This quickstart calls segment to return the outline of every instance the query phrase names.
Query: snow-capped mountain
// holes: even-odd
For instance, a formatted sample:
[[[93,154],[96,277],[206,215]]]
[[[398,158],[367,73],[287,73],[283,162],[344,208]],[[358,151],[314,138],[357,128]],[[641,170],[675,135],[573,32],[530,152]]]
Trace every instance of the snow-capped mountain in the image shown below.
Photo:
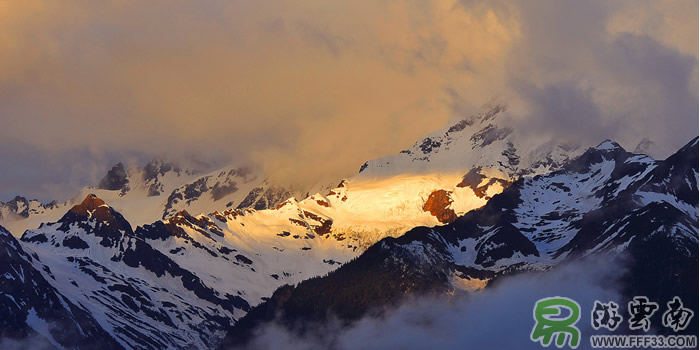
[[[269,300],[255,308],[235,326],[219,348],[243,344],[262,324],[275,321],[292,331],[302,329],[310,322],[324,322],[333,317],[349,322],[359,319],[369,310],[395,304],[406,294],[449,293],[484,289],[493,281],[518,271],[545,271],[566,261],[593,255],[624,252],[632,258],[623,284],[628,295],[646,295],[655,300],[667,300],[676,295],[681,296],[693,309],[697,308],[698,276],[698,139],[696,138],[675,154],[662,161],[656,161],[644,155],[628,153],[613,141],[606,141],[568,162],[562,169],[542,175],[521,178],[500,194],[493,197],[483,208],[472,211],[444,226],[418,227],[397,238],[388,237],[374,245],[356,259],[324,277],[311,279],[294,286],[285,286],[277,290]]]
[[[445,224],[454,221],[457,217],[482,206],[494,195],[501,192],[520,176],[542,174],[557,168],[583,151],[580,147],[572,146],[564,142],[548,141],[544,143],[531,142],[507,126],[506,108],[502,105],[485,106],[480,113],[437,131],[417,143],[410,149],[395,155],[367,162],[357,175],[341,181],[335,188],[288,201],[305,212],[326,220],[332,236],[353,239],[359,248],[366,248],[383,237],[399,235],[416,226],[432,226]],[[268,211],[256,211],[249,215],[267,217],[278,215],[272,212],[281,210],[275,208]],[[246,199],[240,204],[244,207],[251,207],[253,202]],[[283,221],[291,218],[280,214]],[[256,230],[248,226],[247,230]]]
[[[550,140],[543,143],[530,141],[509,126],[505,105],[487,105],[477,114],[434,132],[398,154],[366,162],[360,169],[360,173],[346,180],[341,196],[335,188],[325,198],[346,198],[340,203],[334,203],[327,209],[320,208],[324,214],[334,219],[334,227],[339,230],[350,231],[362,231],[383,230],[382,236],[393,235],[421,225],[432,226],[452,222],[459,216],[482,206],[494,195],[501,192],[520,176],[542,174],[557,168],[570,159],[583,152],[583,148],[562,141]]]
[[[121,162],[112,167],[100,181],[96,188],[99,189],[113,191],[119,191],[119,196],[124,196],[130,193],[141,193],[148,197],[158,196],[171,189],[184,179],[187,180],[197,175],[196,171],[187,169],[183,170],[176,165],[172,163],[153,160],[145,165],[143,168],[137,167],[131,167],[127,170]]]
[[[507,108],[502,105],[487,105],[477,114],[430,134],[409,149],[394,155],[367,162],[358,174],[342,181],[334,188],[320,184],[304,188],[288,188],[271,183],[260,171],[232,165],[200,176],[190,170],[183,170],[172,164],[154,161],[142,168],[134,167],[127,169],[120,163],[114,166],[100,182],[98,188],[86,187],[71,201],[53,207],[51,211],[22,220],[2,223],[16,235],[37,227],[42,222],[56,221],[67,210],[91,193],[103,199],[135,225],[144,225],[160,219],[164,220],[183,210],[195,215],[249,208],[258,210],[273,209],[290,198],[308,213],[333,220],[331,231],[336,235],[357,237],[365,248],[385,236],[396,236],[415,226],[430,226],[448,223],[467,212],[484,205],[487,200],[507,187],[520,176],[539,174],[558,168],[569,159],[581,153],[583,149],[562,141],[533,142],[508,126]],[[280,212],[283,221],[288,219]]]
[[[165,219],[174,215],[179,211],[186,210],[195,213],[211,213],[216,210],[252,208],[258,210],[273,208],[288,199],[293,197],[303,199],[308,196],[308,190],[276,185],[268,180],[260,173],[245,167],[234,168],[228,167],[213,172],[174,189],[168,196],[161,218]]]
[[[107,335],[118,348],[212,348],[229,328],[282,285],[292,285],[323,274],[337,286],[348,283],[347,271],[366,275],[353,277],[358,286],[380,275],[396,282],[385,295],[367,303],[381,303],[409,290],[481,289],[496,277],[514,269],[543,269],[575,256],[635,246],[625,240],[639,219],[625,212],[664,203],[681,212],[668,222],[678,226],[678,240],[697,245],[697,167],[687,171],[687,153],[697,157],[697,142],[663,162],[628,153],[609,141],[587,151],[561,141],[532,142],[508,126],[504,105],[487,106],[481,113],[438,131],[398,154],[365,163],[359,173],[332,186],[316,185],[306,189],[291,189],[272,184],[263,174],[245,167],[230,166],[202,175],[165,162],[151,162],[143,168],[115,165],[95,188],[85,187],[77,199],[30,212],[26,219],[6,222],[13,233],[25,232],[15,244],[27,256],[35,256],[34,269],[55,293],[90,314],[96,332]],[[606,227],[605,233],[589,232],[588,227]],[[351,287],[344,295],[352,297],[357,288]],[[34,327],[21,322],[12,329]],[[611,213],[603,224],[594,220]],[[56,338],[57,343],[68,347],[67,341]],[[294,293],[286,286],[282,294]],[[41,266],[51,266],[50,273]]]
[[[0,218],[0,222],[14,234],[18,236],[28,229],[36,229],[41,223],[57,221],[68,210],[74,205],[78,204],[89,194],[95,194],[112,202],[128,214],[131,220],[140,224],[153,222],[159,218],[162,214],[165,203],[163,196],[172,191],[179,186],[197,178],[197,172],[190,170],[184,170],[171,163],[153,160],[142,168],[134,166],[126,168],[122,163],[118,163],[110,169],[100,181],[96,187],[87,186],[82,189],[71,199],[60,203],[55,201],[43,206],[37,201],[28,201],[29,211],[16,210],[23,215],[5,215]],[[16,208],[12,202],[7,202],[4,207]],[[21,209],[28,205],[20,205]]]
[[[41,215],[50,210],[56,208],[60,204],[54,201],[45,204],[35,199],[29,199],[19,196],[18,196],[7,202],[0,202],[0,221],[20,220],[29,218],[31,216]]]
[[[201,347],[211,345],[212,339],[217,339],[217,329],[228,323],[237,309],[248,309],[248,304],[233,291],[221,293],[204,284],[200,278],[150,246],[134,233],[129,223],[119,214],[97,197],[88,196],[82,203],[73,207],[57,222],[43,225],[39,229],[27,231],[22,237],[22,243],[26,250],[40,257],[45,264],[51,267],[54,278],[49,282],[70,301],[88,308],[103,330],[125,348],[164,348],[175,344],[179,346],[192,345]]]
[[[506,105],[501,104],[486,104],[478,113],[430,134],[414,144],[411,148],[404,150],[397,154],[369,161],[361,166],[360,173],[365,177],[388,177],[408,173],[420,174],[438,171],[445,172],[455,171],[464,175],[470,171],[486,177],[504,180],[511,180],[524,175],[543,173],[556,169],[570,159],[583,152],[584,148],[577,144],[564,140],[549,140],[544,142],[526,137],[509,125],[509,118]]]
[[[539,174],[558,168],[572,157],[581,153],[582,149],[563,142],[548,141],[542,144],[529,141],[507,126],[506,108],[502,105],[485,106],[480,113],[437,131],[416,144],[411,149],[392,156],[368,162],[358,174],[342,181],[336,186],[322,192],[296,191],[276,187],[264,180],[240,169],[214,172],[172,192],[162,218],[168,218],[179,210],[186,210],[191,213],[211,213],[208,217],[225,216],[227,221],[238,222],[239,229],[253,233],[265,229],[256,224],[243,224],[241,215],[231,215],[233,209],[253,208],[257,210],[248,213],[245,219],[265,226],[272,221],[283,223],[281,230],[286,231],[301,220],[320,218],[332,236],[352,241],[348,244],[361,251],[385,236],[396,236],[416,226],[433,226],[452,222],[459,216],[484,205],[490,197],[500,192],[520,176]],[[217,187],[234,190],[238,187],[242,189],[226,195],[215,212],[210,211]],[[303,213],[297,219],[284,208],[288,203]],[[308,227],[321,225],[318,219]]]
[[[230,210],[220,214],[192,216],[183,210],[169,219],[138,227],[134,231],[123,216],[95,195],[88,195],[83,202],[73,207],[58,221],[24,233],[19,246],[51,268],[51,272],[38,270],[51,287],[60,292],[69,302],[86,307],[101,329],[123,347],[152,349],[185,347],[212,348],[234,322],[283,283],[296,283],[313,276],[325,274],[356,255],[357,247],[345,240],[330,236],[327,221],[303,210],[292,199],[274,211]],[[246,226],[255,228],[247,231]]]
[[[272,184],[261,174],[244,167],[228,167],[203,175],[161,162],[151,162],[143,168],[115,165],[99,183],[97,188],[87,187],[79,194],[84,200],[66,202],[22,221],[13,229],[29,223],[36,225],[22,235],[21,245],[51,266],[55,277],[50,283],[70,300],[89,309],[101,328],[117,342],[126,348],[211,347],[238,318],[270,295],[277,287],[325,274],[357,256],[374,243],[387,236],[398,236],[417,225],[435,226],[452,222],[460,215],[484,205],[490,197],[502,191],[519,175],[544,172],[568,159],[577,149],[539,145],[540,151],[520,154],[517,137],[512,132],[489,134],[488,130],[501,128],[498,117],[506,108],[496,106],[485,109],[482,113],[436,133],[445,136],[419,159],[404,160],[405,151],[384,161],[382,166],[367,166],[357,175],[339,182],[337,186],[312,195],[307,191],[286,189]],[[456,158],[456,167],[443,159]],[[472,155],[467,159],[458,158],[464,152]]]
[[[38,255],[25,251],[20,243],[6,230],[0,226],[0,293],[0,336],[16,339],[40,337],[41,341],[35,341],[34,344],[50,344],[57,347],[75,348],[79,347],[88,348],[120,349],[123,348],[105,332],[93,316],[92,312],[84,306],[68,298],[55,288],[56,277],[49,266],[40,261]]]
[[[20,235],[24,230],[37,228],[41,223],[56,221],[74,205],[78,204],[89,194],[94,194],[103,199],[124,215],[135,225],[141,225],[168,218],[183,210],[195,213],[209,213],[230,208],[245,208],[266,209],[274,207],[291,197],[303,198],[308,195],[308,191],[292,188],[287,188],[270,183],[261,173],[242,166],[227,166],[208,173],[202,174],[194,170],[181,168],[172,163],[154,160],[141,167],[134,166],[126,168],[122,163],[118,163],[110,169],[95,187],[91,186],[84,187],[71,199],[63,203],[54,202],[43,204],[36,200],[29,200],[19,197],[5,203],[0,202],[0,222],[16,235]]]

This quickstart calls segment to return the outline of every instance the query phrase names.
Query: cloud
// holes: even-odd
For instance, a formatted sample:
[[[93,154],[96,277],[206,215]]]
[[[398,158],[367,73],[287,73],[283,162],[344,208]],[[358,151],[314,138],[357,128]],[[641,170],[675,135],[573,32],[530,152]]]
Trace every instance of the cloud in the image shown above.
[[[521,129],[530,129],[536,134],[541,133],[574,137],[587,144],[594,144],[606,138],[614,139],[631,150],[645,136],[661,146],[651,154],[656,157],[666,157],[698,133],[697,44],[691,44],[695,51],[688,51],[688,43],[680,44],[678,38],[659,34],[669,30],[673,15],[681,16],[661,5],[644,2],[631,3],[621,2],[535,1],[520,5],[511,13],[516,13],[520,19],[521,38],[513,48],[507,65],[509,85],[516,98],[525,106],[519,116]],[[635,14],[647,22],[650,17],[657,20],[654,26],[642,23],[634,24],[634,19],[628,18],[634,5],[642,5]],[[686,3],[689,11],[697,11],[697,4]]]
[[[0,348],[8,350],[24,350],[28,349],[37,350],[51,350],[57,348],[50,341],[41,335],[34,332],[30,332],[29,336],[23,339],[16,339],[5,337],[0,339]]]
[[[0,173],[0,196],[24,194],[45,199],[66,199],[90,179],[94,168],[105,169],[124,157],[143,163],[153,157],[205,159],[205,163],[255,162],[278,181],[309,184],[323,177],[351,176],[365,160],[401,151],[427,132],[472,112],[496,96],[508,103],[514,120],[522,125],[540,125],[536,136],[555,134],[571,121],[587,126],[583,139],[597,141],[603,133],[633,148],[643,135],[668,154],[692,136],[697,128],[697,29],[697,2],[624,2],[534,1],[522,3],[444,0],[431,2],[400,0],[369,2],[316,2],[172,1],[166,3],[134,1],[100,4],[78,0],[58,3],[36,0],[0,2],[0,161],[18,169]],[[558,93],[569,105],[545,96]],[[39,184],[56,189],[47,194]]]
[[[500,283],[479,293],[468,295],[459,295],[449,300],[444,297],[427,297],[408,300],[396,309],[388,310],[379,318],[368,317],[343,328],[338,323],[319,326],[307,336],[301,337],[288,331],[284,327],[274,324],[258,331],[257,335],[249,346],[250,349],[276,349],[283,345],[288,349],[336,349],[341,350],[364,349],[462,349],[466,348],[485,349],[541,349],[541,344],[531,342],[529,336],[534,325],[532,309],[538,299],[554,296],[565,296],[578,302],[581,307],[581,319],[576,325],[581,331],[581,349],[589,348],[587,336],[595,333],[590,325],[590,312],[595,300],[621,302],[619,283],[626,266],[623,257],[598,257],[563,265],[544,273],[531,273],[504,278]]]

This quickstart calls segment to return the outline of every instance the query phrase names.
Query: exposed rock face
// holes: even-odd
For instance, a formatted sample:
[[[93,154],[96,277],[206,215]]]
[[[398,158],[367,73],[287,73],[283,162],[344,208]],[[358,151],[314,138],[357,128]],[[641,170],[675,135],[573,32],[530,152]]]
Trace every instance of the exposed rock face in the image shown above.
[[[217,182],[213,188],[211,189],[212,197],[215,201],[223,198],[228,195],[237,191],[238,190],[237,183],[229,180],[229,181],[222,183]]]
[[[5,206],[10,212],[23,218],[28,218],[29,216],[30,205],[29,201],[25,198],[20,196],[16,196],[15,198],[10,201],[6,203],[1,203],[1,205]],[[0,212],[0,219],[2,219],[2,215]]]
[[[98,185],[98,189],[113,190],[126,190],[129,182],[127,173],[122,163],[120,162],[115,165],[112,169],[108,171],[106,175],[100,181]]]
[[[453,209],[449,208],[452,202],[450,195],[452,193],[444,190],[438,190],[431,193],[423,206],[423,210],[430,213],[434,216],[442,223],[450,223],[455,221],[457,217]]]
[[[258,198],[264,191],[265,190],[261,187],[257,187],[253,189],[248,193],[248,194],[238,206],[237,209],[242,209],[252,207],[258,199]]]
[[[490,199],[491,197],[487,195],[487,192],[492,185],[499,184],[505,189],[513,183],[507,180],[501,179],[495,177],[489,178],[481,173],[482,169],[481,167],[475,167],[465,174],[461,182],[456,187],[468,187],[472,189],[476,196],[480,198]],[[485,179],[489,180],[482,184]]]
[[[265,189],[262,187],[257,187],[252,190],[238,206],[237,209],[251,208],[259,210],[274,208],[282,203],[289,198],[294,196],[294,193],[284,188],[278,187],[269,187]]]
[[[182,170],[174,164],[170,162],[163,162],[155,160],[151,160],[143,169],[143,181],[148,187],[148,196],[157,196],[163,193],[165,187],[160,180],[163,176],[172,171],[178,175],[180,175]]]
[[[434,148],[438,148],[442,145],[440,141],[433,140],[430,138],[425,138],[422,142],[420,146],[421,151],[425,154],[427,154],[431,153]]]
[[[195,212],[202,212],[202,206],[209,208],[229,208],[238,203],[238,208],[254,207],[256,209],[269,209],[275,206],[268,206],[268,202],[262,197],[270,197],[272,190],[265,180],[258,178],[258,174],[246,167],[238,168],[229,168],[213,172],[174,189],[170,194],[161,217],[165,219],[174,215],[179,211],[196,207]],[[282,192],[290,195],[280,200],[270,200],[276,204],[292,196],[291,192]],[[215,205],[211,205],[225,199],[228,201]],[[207,209],[211,213],[214,209]],[[243,197],[246,192],[247,196]],[[238,191],[246,191],[241,193]]]
[[[360,168],[358,172],[358,173],[362,173],[368,166],[368,162],[365,162]]]
[[[505,127],[500,128],[491,124],[490,124],[474,135],[473,135],[471,139],[474,147],[479,147],[483,148],[491,144],[496,141],[502,140],[504,139],[513,132],[513,128]]]
[[[35,199],[30,200],[21,196],[17,196],[8,202],[0,202],[0,220],[25,219],[32,215],[40,214],[48,210],[56,208],[59,205],[57,201],[53,201],[49,203],[44,204]]]
[[[195,200],[199,199],[202,194],[209,190],[207,183],[210,178],[209,176],[200,179],[184,186],[173,191],[168,198],[162,218],[165,219],[173,214],[174,208],[175,205],[181,202],[188,204]]]

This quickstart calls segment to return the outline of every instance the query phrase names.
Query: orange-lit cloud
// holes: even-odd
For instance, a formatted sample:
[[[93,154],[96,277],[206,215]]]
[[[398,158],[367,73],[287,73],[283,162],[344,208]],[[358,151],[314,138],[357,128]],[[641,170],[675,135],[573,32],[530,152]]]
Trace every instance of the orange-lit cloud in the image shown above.
[[[147,158],[152,156],[260,163],[273,176],[295,182],[314,182],[320,175],[349,176],[366,160],[399,151],[430,131],[477,108],[495,96],[511,104],[515,120],[552,119],[554,113],[572,114],[547,99],[557,93],[565,100],[592,106],[588,111],[596,121],[588,131],[592,139],[605,135],[594,128],[606,125],[623,144],[637,142],[634,138],[655,127],[653,115],[636,116],[649,95],[657,96],[655,103],[663,107],[682,104],[682,113],[697,111],[697,79],[676,81],[689,68],[697,72],[697,18],[697,2],[633,2],[610,5],[606,2],[532,2],[522,3],[443,0],[428,2],[406,0],[345,2],[331,1],[169,1],[65,2],[0,0],[0,159],[17,163],[20,170],[0,172],[0,195],[26,191],[37,181],[61,185],[69,177],[76,183],[54,190],[58,193],[93,179],[108,162],[125,157]],[[655,68],[645,57],[677,63],[668,82],[653,73],[634,78],[639,70]],[[671,151],[676,129],[687,129],[689,116],[681,115],[668,133],[654,131],[654,140]],[[45,172],[49,162],[55,178],[22,176],[26,171]],[[638,123],[626,134],[620,124],[626,120]],[[629,60],[640,60],[630,68],[616,67]],[[632,107],[618,103],[620,98],[630,99]],[[685,84],[687,91],[679,91],[677,84]],[[574,113],[567,118],[588,118]]]

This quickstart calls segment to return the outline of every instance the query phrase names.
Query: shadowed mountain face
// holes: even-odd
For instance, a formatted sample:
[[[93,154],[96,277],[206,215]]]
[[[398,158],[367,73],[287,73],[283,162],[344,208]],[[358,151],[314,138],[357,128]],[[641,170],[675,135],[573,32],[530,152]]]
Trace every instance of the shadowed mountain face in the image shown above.
[[[0,337],[20,341],[27,338],[42,339],[38,342],[69,348],[87,348],[118,349],[122,348],[101,326],[95,319],[90,310],[79,304],[74,303],[53,286],[50,280],[56,280],[50,268],[42,263],[37,255],[25,251],[16,239],[2,227],[0,227],[0,273],[2,280],[0,287]]]
[[[128,184],[129,182],[127,173],[122,163],[120,162],[113,167],[100,181],[98,185],[98,189],[113,190],[123,190],[124,192],[128,190]]]
[[[696,138],[666,160],[656,161],[646,156],[628,153],[614,142],[606,141],[569,162],[563,169],[544,175],[520,179],[500,194],[493,197],[483,208],[468,213],[450,224],[431,228],[418,227],[397,238],[385,238],[354,260],[325,276],[304,281],[295,287],[285,286],[277,290],[270,300],[256,307],[237,323],[219,347],[223,349],[245,344],[258,329],[272,323],[300,334],[332,318],[348,324],[386,306],[395,305],[408,295],[443,294],[462,289],[477,289],[522,271],[542,271],[569,261],[611,254],[626,254],[630,260],[626,266],[611,266],[612,269],[626,269],[621,281],[624,296],[645,295],[655,300],[668,300],[677,295],[687,302],[687,306],[697,311],[698,276],[698,139]],[[696,319],[688,329],[698,329]]]

